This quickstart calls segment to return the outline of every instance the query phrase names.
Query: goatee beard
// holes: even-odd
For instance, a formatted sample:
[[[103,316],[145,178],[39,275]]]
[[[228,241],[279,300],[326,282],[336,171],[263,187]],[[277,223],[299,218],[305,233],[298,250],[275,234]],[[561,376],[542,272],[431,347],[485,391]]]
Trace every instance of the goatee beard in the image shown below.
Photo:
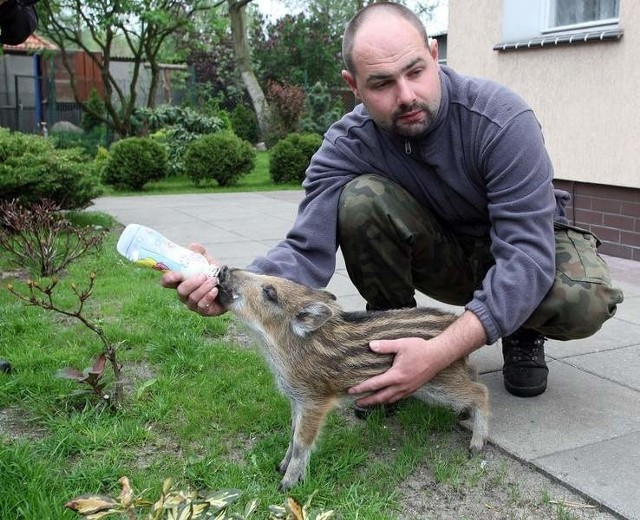
[[[390,129],[392,133],[401,137],[420,137],[428,133],[435,120],[437,115],[437,111],[435,111],[425,103],[415,103],[407,107],[402,107],[392,115],[392,123]],[[399,119],[406,114],[421,110],[425,117],[422,122],[411,125],[405,125],[405,126],[398,124]]]

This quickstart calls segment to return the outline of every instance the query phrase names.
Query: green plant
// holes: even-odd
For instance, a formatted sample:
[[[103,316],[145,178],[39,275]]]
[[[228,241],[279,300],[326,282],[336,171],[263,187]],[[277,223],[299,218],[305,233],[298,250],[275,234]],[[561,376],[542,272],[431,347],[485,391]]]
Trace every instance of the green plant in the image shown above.
[[[168,167],[168,157],[166,149],[159,143],[149,138],[142,138],[134,137],[121,140],[112,145],[102,171],[104,182],[119,190],[129,189],[142,190],[147,182],[160,179],[166,176]]]
[[[83,151],[77,148],[65,149],[56,149],[54,140],[35,135],[24,134],[0,128],[0,201],[17,200],[26,205],[46,199],[52,200],[63,209],[83,208],[89,205],[93,199],[101,193],[99,178],[94,164]]]
[[[304,180],[305,172],[313,155],[318,149],[322,143],[322,137],[317,134],[305,134],[293,133],[278,142],[270,151],[270,164],[269,169],[270,175],[274,183],[278,184],[287,183],[300,183]]]
[[[67,131],[51,131],[49,137],[55,145],[56,149],[64,149],[79,148],[89,156],[94,157],[99,147],[105,145],[107,141],[106,131],[105,127],[97,127],[82,133]]]
[[[105,125],[103,119],[106,113],[105,103],[96,88],[92,88],[86,103],[86,108],[82,115],[81,126],[86,132],[88,132]]]
[[[207,115],[188,107],[183,107],[168,105],[162,105],[155,108],[140,108],[137,112],[147,130],[152,133],[151,137],[165,146],[168,153],[168,176],[184,175],[185,171],[184,166],[184,154],[188,145],[202,135],[213,133],[231,127],[227,115],[222,111],[218,110],[215,115]]]
[[[270,135],[266,137],[266,142],[269,147],[292,132],[298,131],[300,120],[304,106],[305,94],[303,87],[284,82],[280,83],[271,80],[268,84],[268,88],[266,96],[271,108],[271,115],[272,119],[271,124]]]
[[[231,118],[231,122],[234,132],[241,138],[252,143],[256,143],[259,138],[259,129],[256,115],[254,111],[243,104],[237,104],[232,113]]]
[[[204,115],[192,108],[169,105],[161,105],[154,108],[141,108],[137,109],[136,114],[148,131],[153,132],[173,126],[182,127],[185,131],[196,134],[205,134],[214,133],[226,128],[225,119],[219,116],[210,116]]]
[[[308,91],[306,99],[304,115],[301,124],[301,128],[303,132],[320,134],[324,134],[331,124],[340,118],[340,109],[335,106],[328,88],[325,84],[318,82]]]
[[[16,267],[29,269],[32,273],[41,276],[52,276],[62,271],[72,262],[89,252],[99,250],[106,234],[90,226],[75,226],[59,212],[60,207],[51,201],[45,201],[26,207],[14,200],[0,203],[0,247],[5,251],[7,260]]]
[[[92,392],[114,409],[122,405],[124,389],[120,375],[121,371],[121,366],[117,359],[117,345],[113,343],[99,326],[84,315],[85,304],[92,295],[96,278],[95,273],[91,273],[89,277],[90,281],[88,287],[80,291],[75,283],[71,284],[72,290],[77,300],[76,308],[71,311],[55,301],[54,294],[55,290],[58,285],[58,278],[54,277],[44,286],[37,282],[30,279],[27,283],[29,294],[25,295],[18,291],[13,284],[8,284],[7,289],[28,306],[36,306],[48,311],[52,311],[62,315],[79,320],[84,326],[98,336],[102,343],[103,349],[102,353],[95,359],[92,367],[83,372],[73,368],[65,368],[58,371],[58,376],[64,378],[71,379],[91,387]],[[104,385],[101,381],[107,360],[113,369],[114,381],[114,391],[111,396],[104,391]]]
[[[196,186],[203,182],[215,181],[221,186],[231,186],[237,183],[238,179],[252,170],[255,163],[256,153],[251,145],[231,132],[225,131],[214,134],[205,135],[190,143],[185,154],[185,166],[186,172]]]

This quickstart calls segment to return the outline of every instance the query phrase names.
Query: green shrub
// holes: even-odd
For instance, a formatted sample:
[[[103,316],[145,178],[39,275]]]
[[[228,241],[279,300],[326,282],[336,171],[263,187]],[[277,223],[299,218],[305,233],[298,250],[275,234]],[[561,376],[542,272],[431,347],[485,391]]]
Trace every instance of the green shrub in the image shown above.
[[[82,133],[63,131],[52,131],[49,135],[58,149],[80,148],[90,156],[94,157],[99,147],[105,145],[107,139],[106,132],[104,125]]]
[[[16,200],[26,207],[46,199],[55,203],[62,209],[79,209],[88,206],[101,192],[99,177],[95,164],[83,151],[77,148],[63,149],[56,149],[54,140],[35,135],[13,132],[0,128],[0,201]]]
[[[194,140],[203,135],[186,130],[182,125],[173,125],[157,131],[150,135],[150,138],[160,143],[166,148],[168,155],[168,176],[180,176],[185,175],[184,156],[188,145]]]
[[[234,109],[231,116],[231,121],[234,132],[237,135],[241,138],[251,143],[255,143],[258,142],[260,136],[257,118],[254,111],[242,104],[238,104]]]
[[[184,160],[186,172],[197,187],[202,182],[216,181],[221,186],[230,186],[236,184],[240,177],[250,172],[254,167],[256,155],[250,143],[240,138],[230,131],[224,131],[214,134],[205,135],[190,143],[186,151]]]
[[[292,183],[300,183],[304,180],[305,172],[313,155],[318,149],[322,143],[322,136],[311,133],[306,134],[292,133],[285,138],[279,141],[270,151],[270,160],[269,171],[272,181],[277,184]]]
[[[307,94],[304,113],[301,126],[303,132],[312,133],[324,134],[331,124],[339,119],[341,114],[341,110],[334,102],[327,86],[323,83],[317,82],[310,90]]]
[[[188,132],[198,134],[208,134],[229,128],[228,123],[228,118],[225,113],[220,113],[216,116],[210,116],[204,115],[191,108],[168,105],[161,105],[154,108],[141,108],[136,110],[136,116],[150,132],[155,132],[171,126],[177,126],[181,127]]]
[[[202,135],[215,133],[224,129],[228,129],[232,126],[225,111],[218,111],[215,116],[203,114],[191,108],[168,105],[161,105],[153,109],[147,108],[138,109],[137,113],[147,131],[151,132],[153,139],[163,144],[167,150],[169,158],[168,176],[179,176],[185,174],[184,157],[188,144]]]
[[[104,102],[97,90],[92,88],[86,103],[87,109],[92,111],[84,111],[82,115],[81,126],[86,132],[88,132],[100,127],[104,127],[104,120],[97,116],[105,117],[106,113],[106,110]]]
[[[167,174],[168,162],[167,150],[160,143],[148,138],[133,137],[120,140],[112,145],[109,151],[109,155],[102,170],[104,182],[119,190],[141,190],[147,182],[164,178]]]

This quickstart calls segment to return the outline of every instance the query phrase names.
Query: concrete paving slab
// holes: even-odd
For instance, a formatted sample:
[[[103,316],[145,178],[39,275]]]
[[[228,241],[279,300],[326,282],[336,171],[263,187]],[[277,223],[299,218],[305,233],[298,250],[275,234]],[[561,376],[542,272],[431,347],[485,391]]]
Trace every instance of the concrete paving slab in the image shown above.
[[[223,228],[230,232],[250,240],[263,240],[268,239],[281,240],[285,237],[291,226],[290,222],[277,218],[270,218],[255,217],[233,220],[224,219],[216,221],[216,227]]]
[[[604,323],[602,328],[597,333],[590,337],[578,340],[566,341],[549,340],[545,346],[545,351],[548,357],[558,359],[590,353],[595,353],[632,345],[640,343],[640,324],[629,323],[623,321],[616,316]]]
[[[619,307],[615,317],[616,318],[624,322],[640,325],[640,297],[625,297],[625,300]],[[640,279],[638,283],[640,284]]]
[[[479,374],[484,374],[498,371],[500,379],[502,375],[503,358],[502,353],[501,344],[499,341],[492,345],[487,345],[473,352],[469,357],[470,362],[473,364]]]
[[[481,374],[480,379],[489,387],[492,408],[491,439],[506,450],[525,460],[530,460],[560,452],[604,441],[616,437],[640,431],[640,393],[559,362],[552,362],[549,366],[550,370],[548,387],[545,393],[537,397],[524,399],[510,395],[503,387],[502,373]]]
[[[633,433],[590,445],[540,458],[534,459],[533,463],[555,477],[607,506],[627,519],[640,519],[640,432]]]
[[[357,289],[354,286],[349,278],[347,273],[344,271],[342,272],[336,272],[327,286],[327,290],[336,295],[340,304],[344,306],[342,299],[343,296],[347,296],[358,295]]]
[[[640,392],[640,338],[638,338],[638,345],[586,355],[564,358],[562,362],[602,378],[636,390]]]

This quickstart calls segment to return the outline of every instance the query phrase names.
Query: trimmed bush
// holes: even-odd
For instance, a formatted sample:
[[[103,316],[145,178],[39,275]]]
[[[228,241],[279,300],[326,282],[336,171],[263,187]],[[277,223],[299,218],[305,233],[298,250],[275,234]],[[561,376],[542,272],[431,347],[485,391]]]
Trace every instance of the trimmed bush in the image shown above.
[[[241,138],[251,143],[256,143],[259,139],[259,130],[257,118],[254,111],[242,104],[237,104],[231,115],[231,123],[235,134]]]
[[[215,181],[221,186],[234,186],[240,178],[250,172],[254,168],[256,154],[250,143],[240,138],[230,131],[224,131],[213,134],[205,135],[190,143],[187,148],[184,159],[186,172],[197,187],[201,182],[205,183]]]
[[[275,184],[296,183],[301,183],[304,179],[306,170],[309,165],[311,158],[320,147],[323,139],[321,135],[310,133],[306,134],[292,133],[285,138],[279,141],[270,151],[270,160],[269,171],[271,178]]]
[[[106,117],[106,110],[104,102],[98,91],[94,88],[92,88],[86,103],[87,108],[93,112],[85,111],[83,112],[81,120],[81,127],[87,132],[91,131],[104,126],[104,121],[99,116]],[[94,113],[99,115],[97,117]]]
[[[147,182],[164,178],[168,169],[168,158],[166,148],[159,143],[151,139],[145,138],[133,137],[120,140],[112,145],[102,171],[103,181],[118,190],[130,190],[141,191]]]
[[[168,151],[169,161],[168,176],[185,176],[184,157],[187,145],[202,135],[215,133],[224,129],[229,129],[231,125],[225,111],[219,111],[214,115],[207,115],[190,108],[167,105],[161,105],[155,108],[141,108],[136,111],[144,125],[154,139],[164,145]]]
[[[105,127],[101,126],[93,129],[93,130],[80,133],[65,131],[52,131],[48,134],[55,144],[55,147],[59,149],[80,148],[93,157],[96,153],[99,146],[104,146],[107,140]]]
[[[55,149],[54,140],[36,135],[19,133],[0,128],[0,201],[8,201],[16,199],[22,206],[29,206],[46,199],[55,203],[62,209],[79,209],[87,207],[93,199],[102,194],[99,178],[94,162],[79,148]]]

